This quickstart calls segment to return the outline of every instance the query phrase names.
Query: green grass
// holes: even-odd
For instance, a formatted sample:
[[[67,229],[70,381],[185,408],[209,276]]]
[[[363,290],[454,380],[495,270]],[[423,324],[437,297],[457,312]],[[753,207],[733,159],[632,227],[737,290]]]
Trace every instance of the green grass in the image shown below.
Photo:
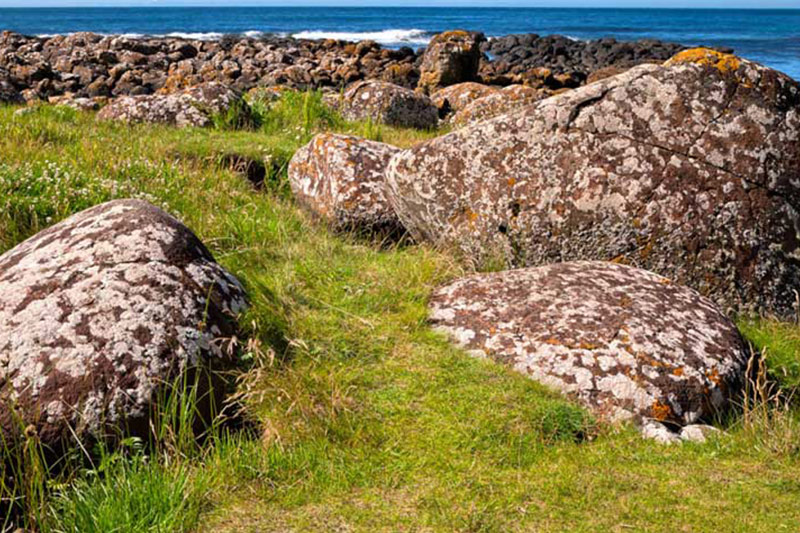
[[[800,518],[800,459],[797,409],[792,404],[732,417],[725,433],[705,444],[666,447],[642,440],[632,428],[599,427],[584,410],[529,380],[490,362],[469,358],[426,327],[426,300],[434,287],[465,272],[454,256],[422,246],[390,245],[330,232],[297,209],[287,193],[284,168],[293,151],[320,129],[362,134],[405,146],[437,134],[345,122],[322,107],[319,95],[290,93],[273,104],[258,104],[258,128],[244,132],[226,129],[231,117],[206,131],[96,123],[92,114],[47,107],[17,118],[10,107],[0,109],[0,253],[72,213],[108,199],[131,196],[148,199],[178,216],[207,243],[217,259],[245,283],[254,305],[241,324],[252,340],[244,350],[238,393],[253,427],[243,431],[217,429],[202,443],[177,442],[109,456],[103,467],[86,466],[41,480],[46,493],[36,520],[43,531],[549,531],[796,531]],[[798,384],[800,327],[766,321],[742,321],[743,330],[758,347],[766,347],[769,369],[786,393]],[[231,154],[270,162],[273,174],[260,191],[222,163]]]

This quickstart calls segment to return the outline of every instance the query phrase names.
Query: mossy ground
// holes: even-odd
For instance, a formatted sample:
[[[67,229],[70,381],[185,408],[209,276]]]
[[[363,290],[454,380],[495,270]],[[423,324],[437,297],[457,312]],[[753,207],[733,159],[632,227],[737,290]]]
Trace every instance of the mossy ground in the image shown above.
[[[92,114],[44,106],[20,117],[10,108],[0,108],[0,253],[73,212],[113,198],[134,196],[151,200],[183,220],[212,250],[216,258],[248,287],[253,306],[241,324],[252,340],[243,350],[239,389],[251,429],[221,429],[199,447],[166,447],[104,457],[102,464],[42,478],[44,499],[28,515],[28,526],[45,531],[233,531],[797,531],[800,525],[800,413],[790,400],[718,422],[727,432],[705,443],[668,447],[642,440],[633,428],[598,427],[584,410],[522,376],[454,349],[426,326],[426,299],[434,287],[464,272],[455,257],[422,245],[394,244],[333,234],[296,208],[287,191],[284,168],[293,151],[320,129],[354,132],[405,146],[436,134],[345,123],[323,109],[317,96],[293,94],[260,109],[260,128],[249,132],[218,129],[194,130],[98,123]],[[800,326],[763,320],[745,320],[742,331],[767,354],[770,374],[786,394],[800,383]],[[265,185],[259,190],[225,164],[231,154],[269,162]]]

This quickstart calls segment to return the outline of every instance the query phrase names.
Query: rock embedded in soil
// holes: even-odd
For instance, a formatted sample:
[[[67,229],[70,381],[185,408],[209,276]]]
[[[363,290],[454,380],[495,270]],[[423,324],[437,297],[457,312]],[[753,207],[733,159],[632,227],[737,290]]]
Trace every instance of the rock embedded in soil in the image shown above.
[[[454,30],[438,34],[432,38],[426,49],[422,58],[418,88],[426,94],[431,94],[442,88],[459,83],[477,81],[482,54],[481,45],[486,39],[482,33],[459,30]]]
[[[371,119],[380,123],[392,126],[425,129],[435,127],[438,122],[438,110],[430,98],[394,84],[378,81],[362,81],[354,84],[346,90],[339,104],[339,112],[348,120],[364,120]]]
[[[664,65],[640,65],[618,75],[544,100],[522,110],[465,128],[401,152],[392,159],[387,175],[387,193],[404,226],[417,239],[460,248],[468,259],[478,264],[499,259],[511,266],[533,266],[568,260],[614,260],[646,268],[697,290],[730,312],[760,312],[785,317],[794,316],[795,291],[800,284],[800,85],[777,71],[736,57],[705,49],[693,49],[681,53]]]
[[[167,213],[141,200],[117,200],[85,210],[39,233],[0,256],[0,422],[3,438],[10,444],[21,438],[21,431],[34,432],[47,450],[58,451],[75,444],[74,435],[86,443],[119,430],[146,437],[149,417],[166,387],[180,379],[198,376],[199,418],[208,422],[210,399],[221,400],[223,391],[216,371],[230,368],[235,362],[223,342],[236,333],[236,316],[247,308],[246,293],[238,281],[214,261],[208,250],[189,229]]]
[[[173,125],[179,127],[204,127],[212,125],[214,116],[224,116],[229,113],[238,113],[237,122],[248,123],[250,110],[239,92],[216,82],[212,82],[181,90],[177,93],[131,96],[121,97],[113,100],[98,113],[97,118],[101,120],[112,120],[130,123],[149,123]]]
[[[402,227],[384,192],[385,184],[385,171],[391,157],[399,151],[397,147],[352,136],[324,133],[315,136],[310,142],[295,153],[289,165],[288,176],[293,193],[298,202],[316,216],[328,221],[335,229],[374,232],[401,233]]]
[[[722,412],[739,392],[748,359],[747,349],[736,327],[713,302],[690,289],[655,274],[637,268],[608,262],[569,262],[540,267],[468,276],[436,290],[430,301],[430,318],[435,328],[448,334],[455,342],[472,353],[505,364],[539,382],[554,387],[583,403],[601,418],[611,421],[629,419],[683,427]]]

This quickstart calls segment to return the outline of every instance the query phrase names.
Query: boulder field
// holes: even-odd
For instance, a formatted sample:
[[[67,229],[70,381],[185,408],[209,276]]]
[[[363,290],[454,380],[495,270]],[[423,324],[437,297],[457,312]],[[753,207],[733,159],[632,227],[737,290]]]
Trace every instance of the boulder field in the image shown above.
[[[221,402],[223,390],[216,372],[231,368],[235,362],[223,343],[237,332],[236,317],[248,307],[246,293],[238,281],[215,262],[208,250],[188,228],[162,210],[139,200],[117,200],[85,210],[43,231],[0,256],[0,412],[0,427],[5,445],[12,445],[24,434],[35,433],[47,451],[56,452],[76,443],[75,438],[88,442],[119,436],[118,431],[146,437],[149,420],[167,386],[185,378],[197,379],[199,421],[211,415],[211,400]]]
[[[800,285],[800,85],[781,73],[737,57],[706,49],[692,49],[680,53],[662,65],[648,64],[544,100],[521,110],[467,127],[400,152],[391,159],[386,178],[388,197],[404,226],[416,239],[458,248],[475,264],[501,259],[507,266],[535,266],[571,260],[612,260],[644,268],[697,290],[730,312],[754,311],[785,317],[794,316],[795,291]]]
[[[0,103],[6,99],[36,101],[67,94],[79,97],[113,97],[152,94],[161,90],[172,92],[207,82],[220,82],[242,92],[257,86],[282,86],[298,89],[339,89],[361,80],[381,80],[414,89],[424,74],[421,85],[426,91],[464,81],[478,81],[503,86],[528,80],[533,84],[543,84],[552,89],[579,84],[595,70],[617,64],[628,67],[648,61],[662,61],[681,49],[679,45],[649,41],[625,43],[608,40],[581,42],[558,36],[517,35],[497,38],[485,42],[479,33],[458,31],[447,32],[433,39],[427,50],[385,49],[373,41],[355,43],[335,40],[302,40],[271,35],[256,39],[230,35],[214,42],[176,38],[132,38],[125,36],[106,36],[83,32],[47,37],[26,36],[7,31],[0,33]]]

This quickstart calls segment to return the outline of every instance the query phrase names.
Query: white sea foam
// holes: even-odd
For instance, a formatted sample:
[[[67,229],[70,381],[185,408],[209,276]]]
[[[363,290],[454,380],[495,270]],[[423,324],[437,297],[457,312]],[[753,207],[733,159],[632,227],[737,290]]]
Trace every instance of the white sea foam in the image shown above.
[[[300,39],[333,39],[351,41],[372,40],[382,44],[394,44],[423,45],[428,43],[432,35],[428,31],[417,29],[391,29],[387,30],[372,32],[346,32],[324,31],[304,31],[292,34],[292,37]]]
[[[195,40],[202,40],[206,41],[217,40],[221,39],[224,35],[224,34],[216,32],[173,32],[166,35],[167,37],[171,37]]]

